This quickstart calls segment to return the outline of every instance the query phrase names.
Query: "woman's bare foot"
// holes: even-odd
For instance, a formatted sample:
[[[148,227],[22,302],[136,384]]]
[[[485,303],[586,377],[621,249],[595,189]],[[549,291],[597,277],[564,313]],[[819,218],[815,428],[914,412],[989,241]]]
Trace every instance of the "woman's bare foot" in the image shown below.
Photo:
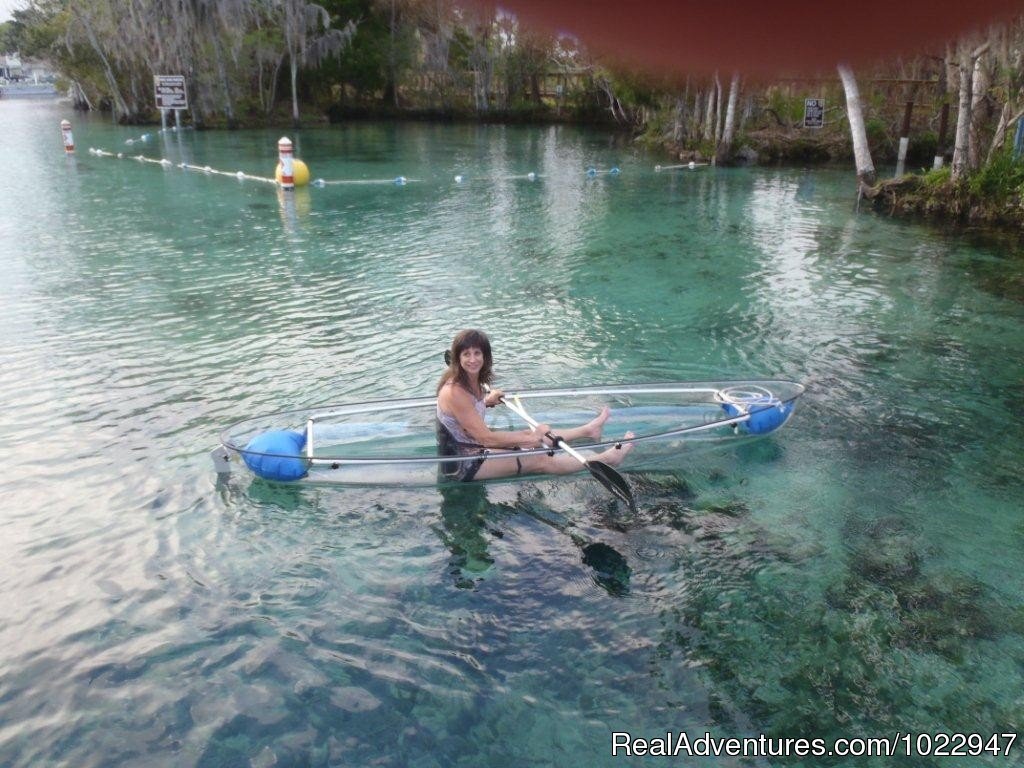
[[[620,446],[611,448],[601,453],[597,458],[603,462],[611,466],[616,466],[620,464],[634,447],[634,443],[625,442],[636,436],[632,431],[627,431],[623,436]]]
[[[604,406],[598,415],[592,420],[580,428],[581,435],[590,439],[594,442],[600,442],[602,437],[603,430],[603,426],[610,416],[610,410],[608,406]]]

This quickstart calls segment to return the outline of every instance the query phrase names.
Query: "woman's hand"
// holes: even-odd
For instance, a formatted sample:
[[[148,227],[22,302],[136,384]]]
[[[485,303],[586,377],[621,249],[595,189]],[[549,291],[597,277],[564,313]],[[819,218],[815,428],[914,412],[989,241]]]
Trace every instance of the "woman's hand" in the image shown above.
[[[489,390],[484,399],[485,406],[489,408],[494,407],[499,403],[504,396],[504,391],[498,388],[494,388]]]
[[[549,447],[550,443],[544,437],[544,435],[551,431],[551,427],[545,423],[541,423],[531,432],[531,444],[527,447],[534,448],[538,448]]]

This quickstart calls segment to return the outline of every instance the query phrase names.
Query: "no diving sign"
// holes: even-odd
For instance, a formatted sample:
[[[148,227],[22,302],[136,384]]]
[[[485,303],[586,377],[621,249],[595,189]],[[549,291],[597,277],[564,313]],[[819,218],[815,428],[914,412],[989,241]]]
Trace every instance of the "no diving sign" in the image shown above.
[[[154,80],[157,109],[188,109],[186,88],[184,75],[155,75]]]
[[[803,124],[805,128],[821,128],[824,124],[824,118],[825,104],[824,99],[816,98],[806,98],[805,103],[804,120]]]

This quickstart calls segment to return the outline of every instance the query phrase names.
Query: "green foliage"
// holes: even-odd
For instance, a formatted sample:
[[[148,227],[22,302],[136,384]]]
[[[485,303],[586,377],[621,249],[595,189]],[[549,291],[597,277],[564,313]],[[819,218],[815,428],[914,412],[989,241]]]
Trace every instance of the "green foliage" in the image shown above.
[[[16,34],[12,26],[11,22],[2,22],[0,25],[0,52],[7,52],[16,51],[20,48],[17,42]]]
[[[994,203],[1001,203],[1024,191],[1024,162],[1013,157],[1012,150],[1008,148],[996,154],[990,162],[970,177],[968,184],[970,190],[973,195]]]
[[[951,177],[951,170],[949,166],[944,166],[941,168],[933,169],[924,174],[922,178],[922,182],[925,188],[929,190],[935,190],[949,184]]]
[[[872,148],[881,147],[887,143],[891,143],[886,124],[883,120],[876,118],[865,119],[865,130],[869,144]]]
[[[344,83],[352,86],[360,98],[365,98],[384,90],[387,84],[389,57],[392,53],[399,54],[395,58],[402,68],[407,67],[411,62],[410,52],[411,42],[409,35],[402,35],[392,51],[389,21],[380,5],[371,0],[327,0],[321,4],[331,14],[332,26],[341,27],[350,19],[358,19],[357,30],[350,44],[341,54],[339,58],[326,61],[316,70],[306,72],[305,76],[313,89],[329,89],[333,83]]]
[[[616,96],[622,103],[637,107],[645,107],[652,108],[657,107],[660,102],[662,94],[653,78],[634,72],[619,71],[608,74]]]
[[[801,94],[793,94],[787,89],[769,88],[764,111],[771,111],[782,121],[791,126],[801,125],[803,119],[805,95]]]
[[[936,133],[932,131],[925,131],[919,134],[912,134],[910,138],[910,143],[908,149],[907,159],[908,163],[912,165],[923,164],[934,158],[937,152],[938,146],[938,138]]]

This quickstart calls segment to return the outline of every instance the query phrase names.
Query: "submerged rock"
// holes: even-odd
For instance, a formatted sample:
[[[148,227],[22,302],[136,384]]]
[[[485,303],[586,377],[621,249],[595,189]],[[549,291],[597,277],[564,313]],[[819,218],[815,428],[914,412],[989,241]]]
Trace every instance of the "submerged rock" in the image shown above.
[[[365,712],[374,710],[381,706],[381,700],[362,687],[346,686],[334,689],[331,695],[331,703],[336,707],[348,712]]]

